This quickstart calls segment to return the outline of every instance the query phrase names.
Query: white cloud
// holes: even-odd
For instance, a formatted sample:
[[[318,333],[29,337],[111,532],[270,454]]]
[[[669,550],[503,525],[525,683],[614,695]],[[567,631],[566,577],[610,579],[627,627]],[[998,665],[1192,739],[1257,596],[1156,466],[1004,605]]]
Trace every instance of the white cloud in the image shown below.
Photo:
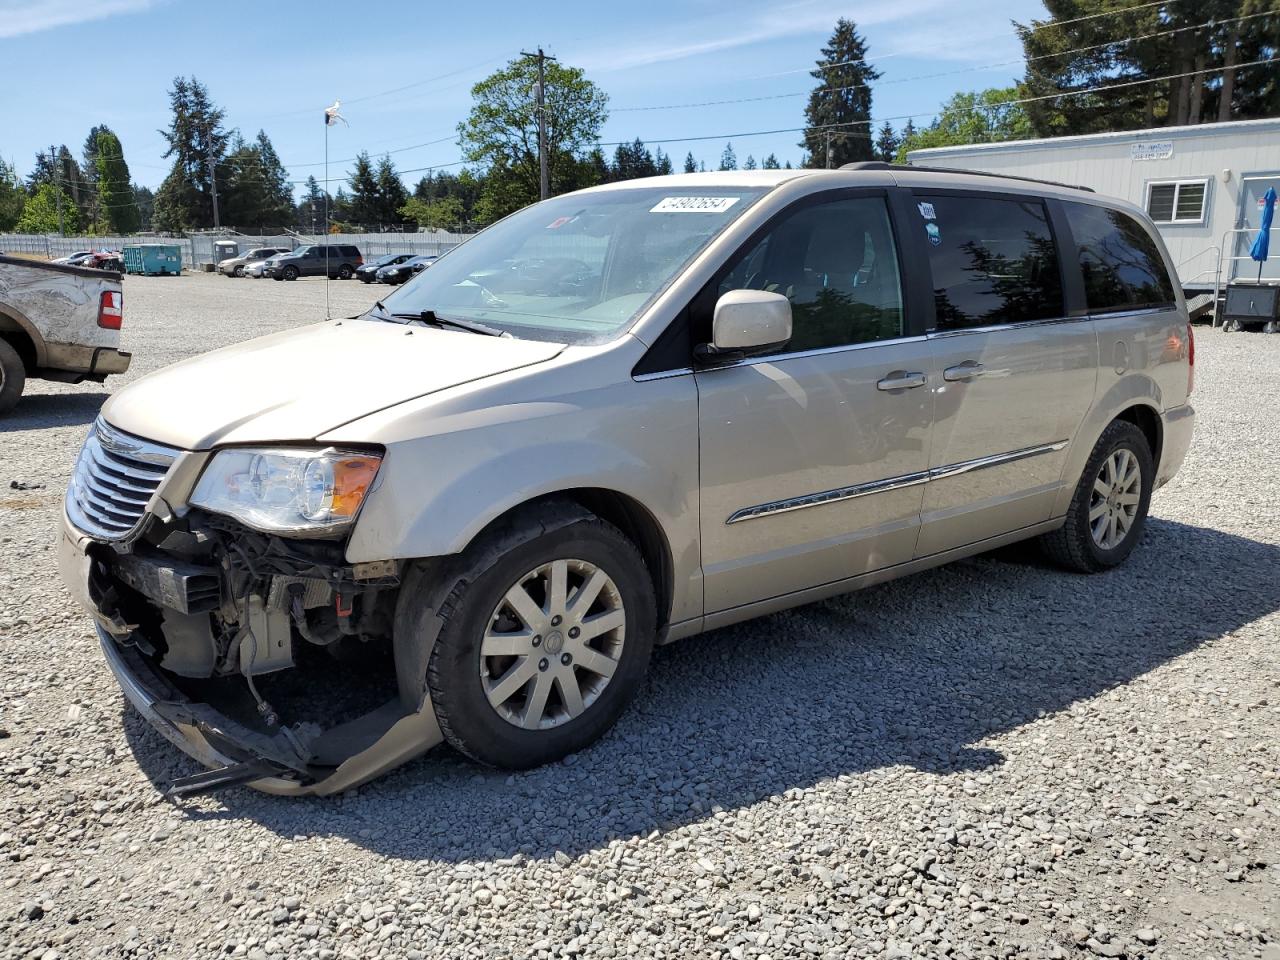
[[[116,15],[139,12],[153,6],[156,0],[0,0],[0,41],[63,26],[105,19]]]
[[[787,37],[816,33],[829,33],[834,22],[829,2],[806,1],[754,11],[740,17],[731,30],[720,32],[727,19],[722,15],[672,25],[672,29],[660,36],[646,38],[629,45],[594,43],[591,49],[573,57],[573,62],[592,72],[604,73],[674,61]],[[857,17],[857,27],[865,33],[865,27],[908,22],[948,9],[947,0],[900,0],[892,4],[881,4]]]

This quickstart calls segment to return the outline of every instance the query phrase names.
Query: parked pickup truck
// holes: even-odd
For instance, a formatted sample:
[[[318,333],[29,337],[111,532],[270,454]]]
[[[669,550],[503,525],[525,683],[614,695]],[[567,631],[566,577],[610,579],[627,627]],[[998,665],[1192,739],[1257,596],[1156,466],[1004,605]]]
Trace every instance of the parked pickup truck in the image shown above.
[[[17,405],[28,377],[74,383],[90,380],[102,382],[106,376],[127,371],[132,355],[118,349],[122,316],[121,273],[36,261],[0,255],[0,415]]]

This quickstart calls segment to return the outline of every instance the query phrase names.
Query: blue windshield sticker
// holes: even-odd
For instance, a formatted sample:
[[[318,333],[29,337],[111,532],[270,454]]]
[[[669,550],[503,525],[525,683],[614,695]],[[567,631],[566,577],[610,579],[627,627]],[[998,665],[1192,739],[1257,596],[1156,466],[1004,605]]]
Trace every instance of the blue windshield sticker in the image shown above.
[[[935,246],[939,246],[942,242],[939,228],[935,223],[931,222],[926,224],[926,228],[930,243]]]

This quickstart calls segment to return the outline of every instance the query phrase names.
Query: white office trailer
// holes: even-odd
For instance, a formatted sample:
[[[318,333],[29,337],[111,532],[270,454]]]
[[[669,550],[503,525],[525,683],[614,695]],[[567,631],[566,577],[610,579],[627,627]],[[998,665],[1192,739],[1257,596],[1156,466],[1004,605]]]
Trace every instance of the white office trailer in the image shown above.
[[[1248,256],[1258,229],[1262,198],[1269,186],[1280,192],[1280,119],[1264,119],[915,150],[908,154],[909,164],[964,169],[1048,180],[1087,187],[1100,194],[1123,198],[1145,209],[1158,226],[1177,269],[1182,286],[1194,311],[1207,311],[1213,303],[1211,293],[1233,280],[1256,281],[1260,266]],[[1280,284],[1280,218],[1272,232],[1271,257],[1261,270],[1262,283]]]

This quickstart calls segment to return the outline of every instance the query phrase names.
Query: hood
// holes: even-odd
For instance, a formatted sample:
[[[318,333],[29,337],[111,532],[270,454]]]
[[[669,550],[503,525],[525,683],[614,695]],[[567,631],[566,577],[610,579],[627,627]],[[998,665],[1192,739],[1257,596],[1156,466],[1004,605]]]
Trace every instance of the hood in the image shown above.
[[[105,419],[120,430],[181,449],[198,450],[229,443],[255,443],[309,440],[350,421],[404,401],[553,358],[565,348],[562,344],[491,337],[471,333],[367,320],[341,320],[309,326],[234,345],[166,367],[139,380],[112,395],[101,411]]]

